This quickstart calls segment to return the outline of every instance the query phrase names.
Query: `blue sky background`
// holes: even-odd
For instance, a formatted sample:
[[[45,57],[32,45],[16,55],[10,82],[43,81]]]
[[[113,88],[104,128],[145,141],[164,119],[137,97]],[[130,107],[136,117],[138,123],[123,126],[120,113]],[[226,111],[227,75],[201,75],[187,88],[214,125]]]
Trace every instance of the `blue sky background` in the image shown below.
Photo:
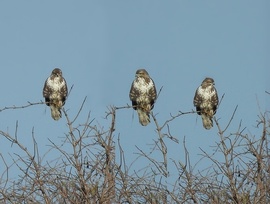
[[[69,0],[49,1],[0,1],[0,43],[1,93],[0,108],[14,105],[18,106],[42,100],[42,90],[45,80],[56,66],[61,68],[69,87],[75,85],[65,105],[71,118],[75,116],[85,96],[87,96],[84,111],[78,121],[79,125],[84,123],[86,115],[91,111],[91,118],[95,118],[95,122],[105,126],[109,123],[104,118],[108,105],[125,106],[129,102],[129,89],[138,68],[145,68],[155,82],[157,89],[163,88],[154,108],[160,125],[170,118],[170,113],[175,114],[179,111],[187,112],[193,110],[193,97],[196,89],[206,76],[214,78],[219,96],[226,95],[216,114],[222,127],[226,126],[236,105],[238,106],[234,121],[229,131],[235,132],[241,119],[249,134],[259,133],[254,127],[260,107],[262,112],[270,107],[270,96],[264,93],[270,90],[270,54],[269,1],[238,0],[218,1],[148,0],[117,0],[111,1],[95,0],[73,1]],[[4,111],[0,113],[0,129],[14,135],[16,120],[19,124],[18,138],[27,148],[32,149],[32,127],[34,131],[41,155],[49,150],[49,139],[59,144],[68,130],[65,119],[56,122],[51,118],[49,109],[44,105],[37,105],[25,109]],[[200,148],[211,152],[211,148],[219,139],[216,126],[207,132],[202,126],[201,119],[193,114],[178,118],[171,123],[171,131],[181,144],[177,144],[167,141],[169,159],[184,160],[182,141],[185,136],[192,162],[199,161]],[[116,136],[119,135],[128,163],[134,161],[136,149],[135,145],[147,151],[156,136],[154,122],[143,128],[138,122],[137,114],[129,108],[117,112]],[[2,136],[0,140],[1,153],[8,157],[18,150]],[[135,163],[133,168],[141,168],[142,163]],[[47,160],[52,160],[57,155],[48,155]],[[4,170],[1,164],[0,173]],[[18,172],[14,172],[15,177]]]

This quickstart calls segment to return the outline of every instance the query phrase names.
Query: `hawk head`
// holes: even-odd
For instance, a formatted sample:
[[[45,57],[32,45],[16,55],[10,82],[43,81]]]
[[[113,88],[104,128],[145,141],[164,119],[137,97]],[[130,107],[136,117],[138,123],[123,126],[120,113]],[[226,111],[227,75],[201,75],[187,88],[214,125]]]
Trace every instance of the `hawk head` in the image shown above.
[[[204,88],[211,86],[211,88],[214,84],[215,86],[214,80],[211,78],[208,77],[204,79],[201,85],[203,89]]]
[[[147,81],[145,82],[149,82],[150,78],[149,74],[148,73],[145,69],[138,69],[136,72],[135,76],[137,79],[139,78],[143,78]]]
[[[61,69],[57,68],[56,68],[52,71],[51,76],[54,77],[62,77],[62,73]]]
[[[144,69],[138,69],[136,72],[136,77],[147,77],[145,76],[149,77],[149,76],[148,72]]]

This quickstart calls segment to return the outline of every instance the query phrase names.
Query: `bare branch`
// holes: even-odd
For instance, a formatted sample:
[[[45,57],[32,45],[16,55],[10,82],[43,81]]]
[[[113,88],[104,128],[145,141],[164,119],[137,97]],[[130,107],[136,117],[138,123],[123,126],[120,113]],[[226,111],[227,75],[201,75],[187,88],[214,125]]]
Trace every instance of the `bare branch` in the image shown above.
[[[0,112],[7,110],[14,109],[20,109],[27,108],[31,106],[44,104],[46,103],[42,101],[38,102],[33,102],[35,103],[31,102],[28,101],[26,105],[17,106],[15,105],[11,106],[7,106],[1,109],[0,108]]]

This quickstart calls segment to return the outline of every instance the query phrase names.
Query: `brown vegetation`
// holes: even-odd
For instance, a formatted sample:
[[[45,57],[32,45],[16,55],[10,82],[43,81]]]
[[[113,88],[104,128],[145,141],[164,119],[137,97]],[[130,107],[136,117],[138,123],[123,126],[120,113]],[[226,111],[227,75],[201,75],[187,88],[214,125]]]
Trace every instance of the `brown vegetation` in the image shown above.
[[[185,154],[185,161],[167,160],[167,142],[179,142],[170,132],[170,123],[180,117],[184,117],[185,114],[195,114],[195,112],[179,112],[160,125],[153,113],[151,115],[156,128],[156,136],[150,153],[144,151],[137,146],[138,160],[143,158],[149,160],[149,165],[131,172],[126,163],[126,157],[119,138],[115,134],[115,125],[117,112],[132,108],[130,106],[109,108],[106,117],[110,124],[106,129],[93,124],[89,114],[83,123],[76,123],[84,105],[84,101],[76,117],[71,119],[65,109],[62,120],[66,120],[67,126],[66,138],[62,144],[55,144],[53,140],[48,142],[52,149],[60,154],[53,162],[43,161],[43,155],[39,155],[38,145],[33,134],[32,139],[34,151],[30,152],[19,140],[16,133],[12,134],[1,130],[0,135],[22,150],[23,154],[12,154],[14,164],[18,170],[18,181],[9,181],[9,165],[1,154],[1,169],[5,168],[0,179],[0,203],[83,203],[87,204],[98,203],[102,204],[117,203],[150,203],[154,204],[177,203],[237,203],[241,204],[270,203],[270,158],[269,149],[270,127],[269,112],[261,113],[258,117],[257,126],[262,134],[254,136],[246,133],[245,129],[240,122],[238,128],[235,132],[228,132],[228,128],[233,121],[235,110],[226,127],[221,127],[218,120],[214,120],[218,130],[219,142],[210,146],[216,150],[212,154],[201,148],[201,156],[195,163],[189,159],[189,151],[186,147],[184,140],[180,146]],[[169,184],[168,179],[169,175],[168,166],[169,161],[174,165],[179,177]],[[195,164],[208,160],[211,164],[209,167],[198,171],[194,171]],[[39,103],[32,103],[19,107],[5,107],[1,111],[10,109],[27,108],[33,105],[43,104]],[[152,152],[160,153],[160,161],[152,157]],[[222,156],[222,161],[218,160],[217,156]],[[116,162],[116,156],[121,159]]]

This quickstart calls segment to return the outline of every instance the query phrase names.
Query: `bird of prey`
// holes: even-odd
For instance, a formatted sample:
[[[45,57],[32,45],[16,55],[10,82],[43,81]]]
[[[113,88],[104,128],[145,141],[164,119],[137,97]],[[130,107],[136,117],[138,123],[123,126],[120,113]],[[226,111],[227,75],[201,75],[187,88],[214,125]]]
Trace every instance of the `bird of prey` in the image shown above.
[[[68,93],[67,84],[64,78],[63,78],[61,69],[57,68],[55,68],[45,82],[43,90],[43,97],[45,98],[45,102],[47,106],[50,106],[51,111],[51,115],[54,120],[59,120],[61,117],[61,108],[64,106],[66,99]]]
[[[156,89],[155,86],[154,82],[150,77],[148,73],[145,69],[140,69],[136,71],[136,73],[135,78],[131,86],[130,92],[129,95],[130,99],[132,102],[133,109],[137,111],[139,119],[139,121],[142,126],[147,126],[150,121],[150,117],[149,115],[151,110],[153,109],[155,101],[157,97]]]
[[[194,98],[193,103],[196,108],[197,114],[201,115],[204,128],[209,130],[213,126],[213,122],[212,118],[216,112],[218,104],[218,96],[216,88],[214,86],[215,84],[213,79],[206,77],[201,84],[197,89]]]

